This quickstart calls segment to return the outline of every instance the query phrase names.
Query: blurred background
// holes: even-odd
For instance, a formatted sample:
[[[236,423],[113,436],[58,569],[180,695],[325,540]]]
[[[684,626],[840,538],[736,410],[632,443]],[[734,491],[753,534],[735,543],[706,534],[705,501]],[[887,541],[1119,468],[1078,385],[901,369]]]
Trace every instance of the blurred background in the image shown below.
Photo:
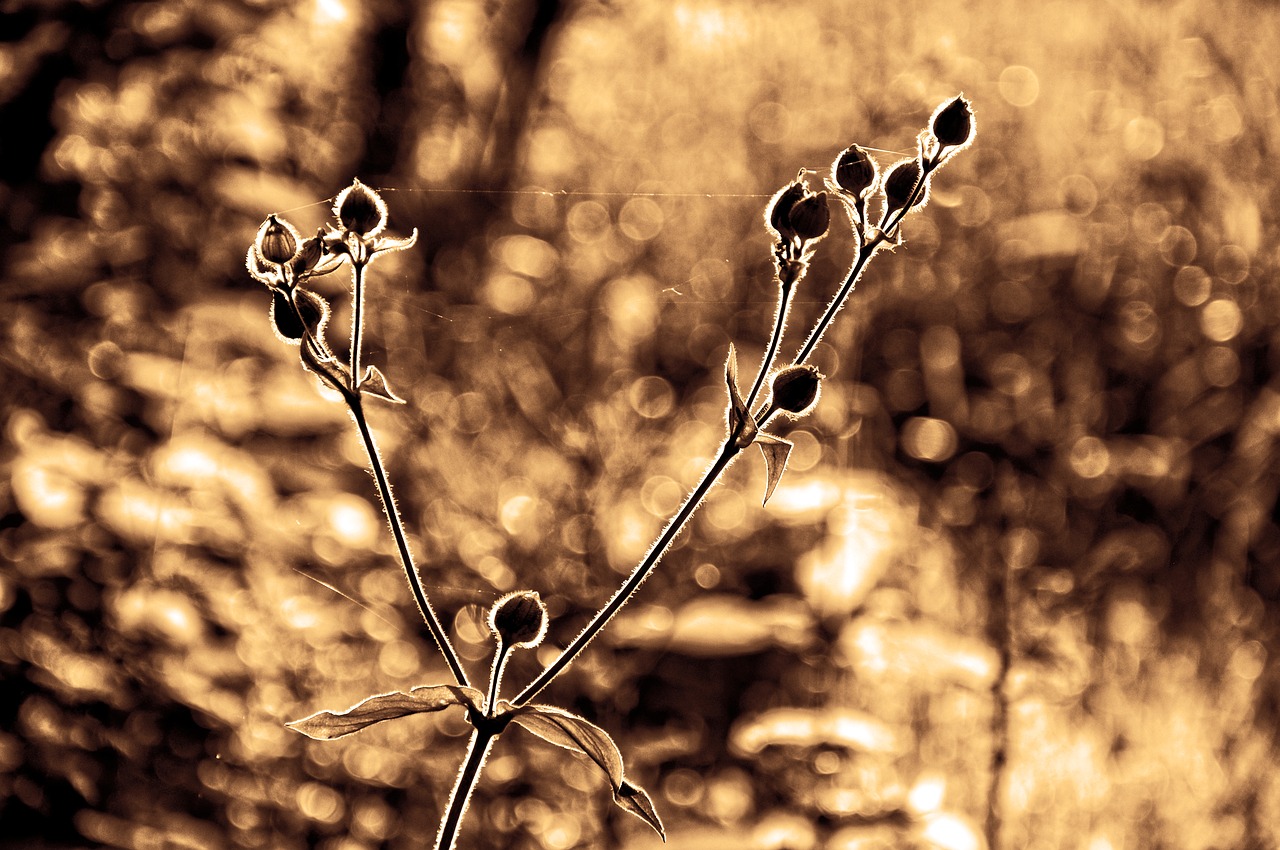
[[[507,589],[538,589],[555,615],[548,645],[567,642],[635,562],[719,445],[725,404],[722,365],[730,341],[748,373],[765,346],[774,298],[763,204],[802,168],[820,171],[852,141],[880,149],[884,166],[909,153],[933,109],[962,90],[975,104],[978,141],[937,176],[929,206],[906,221],[906,247],[876,260],[815,356],[829,380],[815,415],[791,428],[792,466],[768,508],[758,506],[765,473],[754,452],[734,466],[636,602],[542,698],[586,715],[617,737],[633,780],[651,791],[676,849],[1272,848],[1280,835],[1277,628],[1280,593],[1280,349],[1276,235],[1280,10],[1266,2],[898,3],[389,0],[6,0],[0,20],[0,464],[0,847],[408,849],[430,845],[468,730],[453,712],[395,721],[334,743],[309,742],[282,723],[375,694],[449,678],[416,617],[349,421],[270,332],[267,291],[244,273],[244,252],[268,212],[312,232],[353,175],[384,191],[395,234],[420,228],[419,246],[374,265],[368,354],[409,404],[373,415],[431,593],[476,679],[489,664],[484,609]],[[462,832],[462,847],[655,848],[643,824],[615,808],[594,768],[517,731],[493,755]],[[794,351],[842,276],[853,246],[836,208],[831,231],[801,289],[782,356]],[[317,284],[348,319],[337,274]],[[538,669],[533,657],[514,662],[511,687]]]

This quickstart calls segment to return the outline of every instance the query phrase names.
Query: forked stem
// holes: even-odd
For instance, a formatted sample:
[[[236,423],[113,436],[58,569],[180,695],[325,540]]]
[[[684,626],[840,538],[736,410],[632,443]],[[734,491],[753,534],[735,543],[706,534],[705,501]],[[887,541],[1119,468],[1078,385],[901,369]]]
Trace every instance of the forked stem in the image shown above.
[[[372,432],[368,424],[364,410],[361,396],[354,392],[344,396],[360,434],[369,459],[387,520],[397,547],[400,559],[421,614],[432,636],[445,659],[457,684],[466,687],[470,686],[468,678],[448,639],[446,631],[427,596],[409,546],[402,519],[396,503]]]

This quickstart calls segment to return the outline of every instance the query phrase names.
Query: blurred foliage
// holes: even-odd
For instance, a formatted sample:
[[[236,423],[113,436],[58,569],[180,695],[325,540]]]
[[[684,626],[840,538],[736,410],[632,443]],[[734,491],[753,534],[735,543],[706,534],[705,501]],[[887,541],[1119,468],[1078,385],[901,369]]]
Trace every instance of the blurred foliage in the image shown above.
[[[795,429],[793,466],[766,512],[755,502],[764,475],[754,458],[735,466],[630,610],[548,695],[615,732],[637,780],[653,791],[678,848],[980,848],[996,833],[1006,847],[1274,847],[1280,812],[1275,756],[1280,559],[1277,245],[1277,12],[1270,4],[994,3],[943,12],[930,4],[640,2],[477,3],[8,0],[0,26],[0,237],[5,488],[0,489],[0,847],[410,848],[430,840],[461,752],[465,726],[442,715],[387,724],[336,744],[305,741],[282,722],[368,695],[441,680],[443,665],[416,620],[349,423],[269,332],[266,295],[240,266],[255,227],[272,210],[313,228],[352,173],[385,190],[396,231],[422,230],[422,248],[384,261],[373,280],[372,356],[410,403],[375,420],[432,592],[476,671],[487,663],[481,611],[504,590],[537,588],[556,617],[548,644],[568,640],[640,555],[715,450],[725,408],[719,367],[731,340],[745,364],[764,347],[772,301],[762,204],[800,165],[817,171],[850,141],[904,153],[935,105],[962,89],[976,104],[978,144],[939,175],[929,207],[906,222],[907,247],[876,262],[817,354],[829,382],[814,418]],[[489,761],[462,842],[516,848],[647,846],[585,765],[512,734]],[[792,319],[797,338],[840,277],[851,248],[835,236],[825,241]]]

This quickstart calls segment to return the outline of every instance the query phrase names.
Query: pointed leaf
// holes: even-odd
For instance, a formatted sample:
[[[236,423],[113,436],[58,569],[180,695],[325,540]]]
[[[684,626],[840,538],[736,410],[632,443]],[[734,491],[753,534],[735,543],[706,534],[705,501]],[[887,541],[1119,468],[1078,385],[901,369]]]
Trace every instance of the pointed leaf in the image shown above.
[[[642,789],[629,782],[624,780],[622,787],[615,792],[614,797],[615,801],[620,807],[642,819],[661,836],[664,844],[666,840],[665,829],[648,794]]]
[[[613,790],[615,802],[622,808],[645,821],[666,841],[665,832],[648,794],[625,778],[621,755],[616,745],[604,730],[581,717],[557,707],[542,705],[527,705],[514,708],[503,702],[503,708],[508,710],[514,722],[547,741],[587,757],[600,767],[608,777]]]
[[[787,440],[761,431],[755,438],[755,442],[760,447],[766,463],[767,475],[767,482],[762,505],[767,503],[785,470],[787,461],[793,444]]]
[[[379,236],[376,240],[373,247],[373,254],[380,254],[405,250],[415,245],[418,237],[418,231],[415,227],[410,236],[403,238],[397,238],[386,236]]]
[[[382,372],[374,365],[366,368],[360,387],[361,392],[374,396],[395,404],[405,404],[405,400],[399,396],[390,389]]]
[[[737,448],[745,448],[751,444],[758,430],[754,419],[748,411],[737,387],[737,373],[736,350],[731,342],[726,363],[726,379],[729,395],[729,405],[727,413],[727,421],[730,437],[737,431],[739,435],[736,441]]]
[[[342,712],[322,711],[303,719],[285,724],[291,728],[316,740],[331,740],[351,734],[378,722],[419,713],[436,712],[454,705],[460,705],[475,710],[484,697],[478,690],[453,685],[419,686],[408,692],[394,692],[370,697]]]

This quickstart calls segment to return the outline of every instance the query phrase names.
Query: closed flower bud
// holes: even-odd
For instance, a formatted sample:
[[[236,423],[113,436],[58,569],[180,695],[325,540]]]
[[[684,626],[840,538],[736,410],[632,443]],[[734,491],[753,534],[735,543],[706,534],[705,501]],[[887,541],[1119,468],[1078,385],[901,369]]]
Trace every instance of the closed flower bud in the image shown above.
[[[821,238],[828,230],[830,215],[825,192],[804,196],[792,206],[790,213],[790,225],[799,238],[807,241]]]
[[[770,405],[771,409],[781,411],[793,416],[801,416],[810,411],[818,399],[822,377],[815,367],[806,365],[789,365],[778,371],[772,378]]]
[[[932,134],[941,147],[962,147],[972,139],[974,130],[973,113],[968,101],[961,95],[939,107],[932,118],[930,128]]]
[[[355,179],[352,184],[340,193],[334,202],[334,213],[346,230],[363,238],[374,236],[384,228],[387,220],[387,207],[377,192]]]
[[[299,238],[297,232],[289,223],[278,218],[273,214],[268,217],[258,231],[256,243],[259,255],[268,262],[278,265],[283,265],[292,261],[298,251]]]
[[[855,197],[864,197],[874,184],[878,173],[877,164],[861,146],[854,144],[841,153],[832,166],[832,180],[838,188]]]
[[[501,644],[510,647],[533,648],[541,642],[547,630],[548,620],[546,608],[537,592],[529,591],[517,591],[503,596],[494,603],[489,614],[489,626]]]
[[[921,171],[918,160],[901,160],[887,172],[884,182],[884,191],[886,202],[886,215],[904,207],[920,179]],[[927,183],[920,190],[912,206],[921,206],[926,202],[928,193]]]

